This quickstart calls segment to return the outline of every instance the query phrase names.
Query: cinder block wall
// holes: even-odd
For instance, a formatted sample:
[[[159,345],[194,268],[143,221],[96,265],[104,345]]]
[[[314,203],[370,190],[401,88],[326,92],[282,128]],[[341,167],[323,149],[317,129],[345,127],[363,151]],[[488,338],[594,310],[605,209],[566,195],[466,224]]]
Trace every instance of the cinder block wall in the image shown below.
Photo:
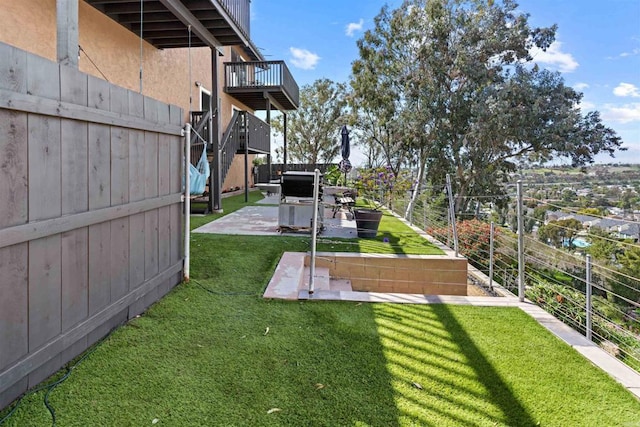
[[[463,258],[455,258],[445,255],[402,255],[343,253],[323,252],[317,254],[316,267],[329,268],[329,273],[331,278],[350,280],[353,291],[393,292],[398,293],[413,293],[429,295],[467,295],[467,260]],[[305,259],[305,265],[309,265],[309,255]]]

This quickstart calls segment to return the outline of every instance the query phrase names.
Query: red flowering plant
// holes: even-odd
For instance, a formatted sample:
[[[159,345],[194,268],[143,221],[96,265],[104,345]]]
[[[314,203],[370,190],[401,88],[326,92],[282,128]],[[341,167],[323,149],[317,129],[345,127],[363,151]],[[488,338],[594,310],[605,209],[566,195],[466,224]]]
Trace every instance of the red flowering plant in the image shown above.
[[[358,191],[358,195],[364,199],[372,209],[378,209],[384,205],[391,209],[394,201],[397,197],[406,197],[407,191],[411,188],[413,181],[412,177],[409,171],[401,171],[396,175],[390,166],[382,167],[360,169],[355,180],[355,186]]]

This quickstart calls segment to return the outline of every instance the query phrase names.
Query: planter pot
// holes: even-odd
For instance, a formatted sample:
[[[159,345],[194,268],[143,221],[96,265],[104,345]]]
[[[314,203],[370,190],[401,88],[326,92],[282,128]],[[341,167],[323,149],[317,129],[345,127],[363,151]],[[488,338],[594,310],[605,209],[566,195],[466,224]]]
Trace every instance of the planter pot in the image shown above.
[[[377,232],[382,216],[382,211],[370,209],[355,209],[354,213],[357,229],[357,236],[363,238],[376,238]]]

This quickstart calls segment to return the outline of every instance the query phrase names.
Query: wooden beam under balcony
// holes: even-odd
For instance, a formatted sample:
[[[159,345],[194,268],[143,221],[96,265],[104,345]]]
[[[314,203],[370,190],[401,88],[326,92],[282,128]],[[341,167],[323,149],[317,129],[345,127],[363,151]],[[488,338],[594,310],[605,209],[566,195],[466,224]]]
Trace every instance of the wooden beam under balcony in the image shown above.
[[[172,48],[208,46],[214,49],[224,46],[242,46],[252,59],[263,60],[262,54],[250,39],[250,0],[84,0],[89,4],[134,33],[139,35],[159,49]],[[187,29],[190,24],[193,36],[190,44]]]

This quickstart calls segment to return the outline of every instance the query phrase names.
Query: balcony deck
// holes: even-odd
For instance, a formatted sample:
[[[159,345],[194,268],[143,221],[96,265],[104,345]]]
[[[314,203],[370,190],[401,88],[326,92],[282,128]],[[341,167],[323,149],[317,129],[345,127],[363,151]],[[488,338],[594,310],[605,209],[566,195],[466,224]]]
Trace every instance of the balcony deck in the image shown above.
[[[250,38],[250,0],[146,0],[142,3],[138,0],[86,0],[86,2],[137,35],[141,34],[145,40],[160,49],[209,46],[207,40],[199,38],[195,33],[198,28],[194,27],[194,36],[189,40],[186,22],[201,27],[222,46],[240,45],[245,47],[251,58],[258,60],[263,59],[259,51],[253,44]]]
[[[252,61],[248,62],[225,62],[224,85],[224,92],[231,95],[252,109],[257,110],[265,110],[266,99],[269,95],[278,105],[273,106],[286,111],[298,109],[299,103],[299,89],[297,84],[284,61]]]

